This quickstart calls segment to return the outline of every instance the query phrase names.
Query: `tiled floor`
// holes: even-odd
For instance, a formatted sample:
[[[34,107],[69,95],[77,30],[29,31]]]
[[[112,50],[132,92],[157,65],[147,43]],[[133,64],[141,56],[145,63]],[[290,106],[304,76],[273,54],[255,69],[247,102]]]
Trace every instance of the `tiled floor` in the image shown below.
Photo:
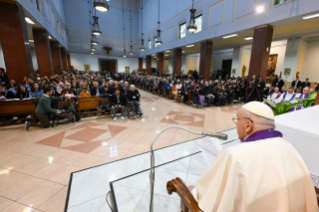
[[[199,109],[177,103],[173,101],[141,91],[142,99],[141,105],[144,115],[142,119],[130,120],[118,120],[114,122],[107,117],[102,117],[98,120],[94,117],[84,119],[75,126],[71,124],[60,125],[55,128],[46,129],[32,128],[27,132],[22,125],[0,128],[0,212],[33,212],[37,211],[62,212],[65,204],[70,174],[72,172],[149,151],[149,145],[156,134],[165,127],[172,125],[183,126],[195,131],[216,132],[236,127],[231,119],[235,114],[240,105]],[[159,148],[199,137],[180,130],[170,129],[159,137],[154,147]]]

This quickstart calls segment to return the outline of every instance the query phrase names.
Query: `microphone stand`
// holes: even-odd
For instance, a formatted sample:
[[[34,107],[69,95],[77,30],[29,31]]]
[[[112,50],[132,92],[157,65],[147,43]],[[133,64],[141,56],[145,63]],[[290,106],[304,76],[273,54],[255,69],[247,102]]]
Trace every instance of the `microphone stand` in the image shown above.
[[[150,154],[151,152],[150,159],[150,201],[149,212],[153,212],[153,198],[154,194],[155,176],[155,168],[154,170],[155,162],[155,157],[153,149],[154,144],[156,140],[159,136],[161,134],[167,130],[172,128],[181,129],[193,134],[201,135],[205,136],[214,137],[223,140],[227,140],[227,134],[218,133],[216,134],[210,133],[198,132],[192,131],[186,128],[178,126],[169,126],[160,131],[155,137],[152,142],[150,148]]]

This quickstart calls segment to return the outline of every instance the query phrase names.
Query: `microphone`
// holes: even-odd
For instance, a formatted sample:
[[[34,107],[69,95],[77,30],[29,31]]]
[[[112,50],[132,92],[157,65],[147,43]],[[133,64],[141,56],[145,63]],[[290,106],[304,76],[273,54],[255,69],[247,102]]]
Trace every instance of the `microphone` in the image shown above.
[[[174,128],[181,129],[193,134],[201,135],[211,137],[217,138],[223,140],[227,140],[228,136],[227,134],[219,133],[213,134],[215,133],[198,132],[192,131],[186,128],[178,126],[169,126],[160,131],[155,137],[152,142],[150,148],[150,191],[150,201],[149,212],[154,212],[153,203],[154,190],[155,180],[155,172],[154,168],[155,164],[155,157],[153,149],[153,146],[156,140],[159,136],[160,134],[169,129]]]
[[[221,140],[227,140],[228,136],[227,134],[219,133],[221,134],[217,133],[218,134],[208,133],[202,132],[201,134],[205,136],[213,137],[217,138]]]

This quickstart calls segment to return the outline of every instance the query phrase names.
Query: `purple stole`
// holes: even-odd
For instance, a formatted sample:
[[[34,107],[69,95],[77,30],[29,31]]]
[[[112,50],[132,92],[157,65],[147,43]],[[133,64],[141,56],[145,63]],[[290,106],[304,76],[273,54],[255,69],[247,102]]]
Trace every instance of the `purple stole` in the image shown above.
[[[297,93],[294,93],[289,101],[291,101],[295,98],[296,94]],[[284,101],[285,99],[285,98],[288,92],[286,91],[283,96]]]
[[[279,91],[276,97],[276,99],[280,97],[281,95],[281,93]],[[270,95],[270,99],[272,96],[275,92],[272,92]]]
[[[289,112],[292,112],[296,110],[301,110],[303,107],[303,105],[300,105],[295,108],[294,107],[289,110]],[[299,103],[303,102],[309,95],[309,93],[307,94],[303,97],[304,94],[302,94],[304,93],[300,94],[299,98],[303,98],[303,100],[299,101]]]
[[[250,135],[245,139],[241,142],[248,142],[264,139],[280,137],[283,137],[283,134],[280,132],[273,129],[267,129],[269,130],[264,130],[256,132]]]

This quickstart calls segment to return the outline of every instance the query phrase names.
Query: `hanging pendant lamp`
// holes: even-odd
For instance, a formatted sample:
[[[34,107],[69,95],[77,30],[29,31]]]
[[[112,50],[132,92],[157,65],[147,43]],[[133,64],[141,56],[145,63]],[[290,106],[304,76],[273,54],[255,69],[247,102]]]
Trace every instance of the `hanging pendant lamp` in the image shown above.
[[[93,56],[94,52],[95,51],[91,51],[90,55],[91,53]]]
[[[126,49],[124,49],[124,52],[123,57],[126,57]]]
[[[124,17],[125,19],[124,12],[124,0],[123,1],[123,6],[122,10],[123,18],[123,55],[124,59],[126,56],[126,52],[125,37],[125,21]]]
[[[99,11],[102,12],[108,12],[109,10],[109,6],[106,2],[105,0],[95,0],[94,4],[94,8]]]
[[[102,33],[100,29],[98,21],[99,17],[95,16],[93,16],[94,21],[93,24],[92,34],[97,35],[101,35]]]
[[[158,45],[162,45],[161,33],[160,26],[160,0],[158,0],[158,24],[157,37],[157,41],[155,43]]]
[[[92,34],[91,37],[91,44],[96,45],[98,45],[98,41],[96,37],[96,35]]]
[[[92,44],[91,47],[91,51],[94,51],[92,52],[96,51],[96,49],[95,45]]]
[[[191,13],[189,24],[187,28],[188,31],[190,32],[194,32],[198,29],[197,28],[195,25],[195,15],[196,9],[194,9],[194,0],[193,0],[192,7],[192,9],[190,9],[190,13]]]
[[[130,55],[134,55],[133,49],[131,45],[130,48]]]
[[[140,51],[145,51],[144,40],[145,39],[141,39],[141,44]]]

